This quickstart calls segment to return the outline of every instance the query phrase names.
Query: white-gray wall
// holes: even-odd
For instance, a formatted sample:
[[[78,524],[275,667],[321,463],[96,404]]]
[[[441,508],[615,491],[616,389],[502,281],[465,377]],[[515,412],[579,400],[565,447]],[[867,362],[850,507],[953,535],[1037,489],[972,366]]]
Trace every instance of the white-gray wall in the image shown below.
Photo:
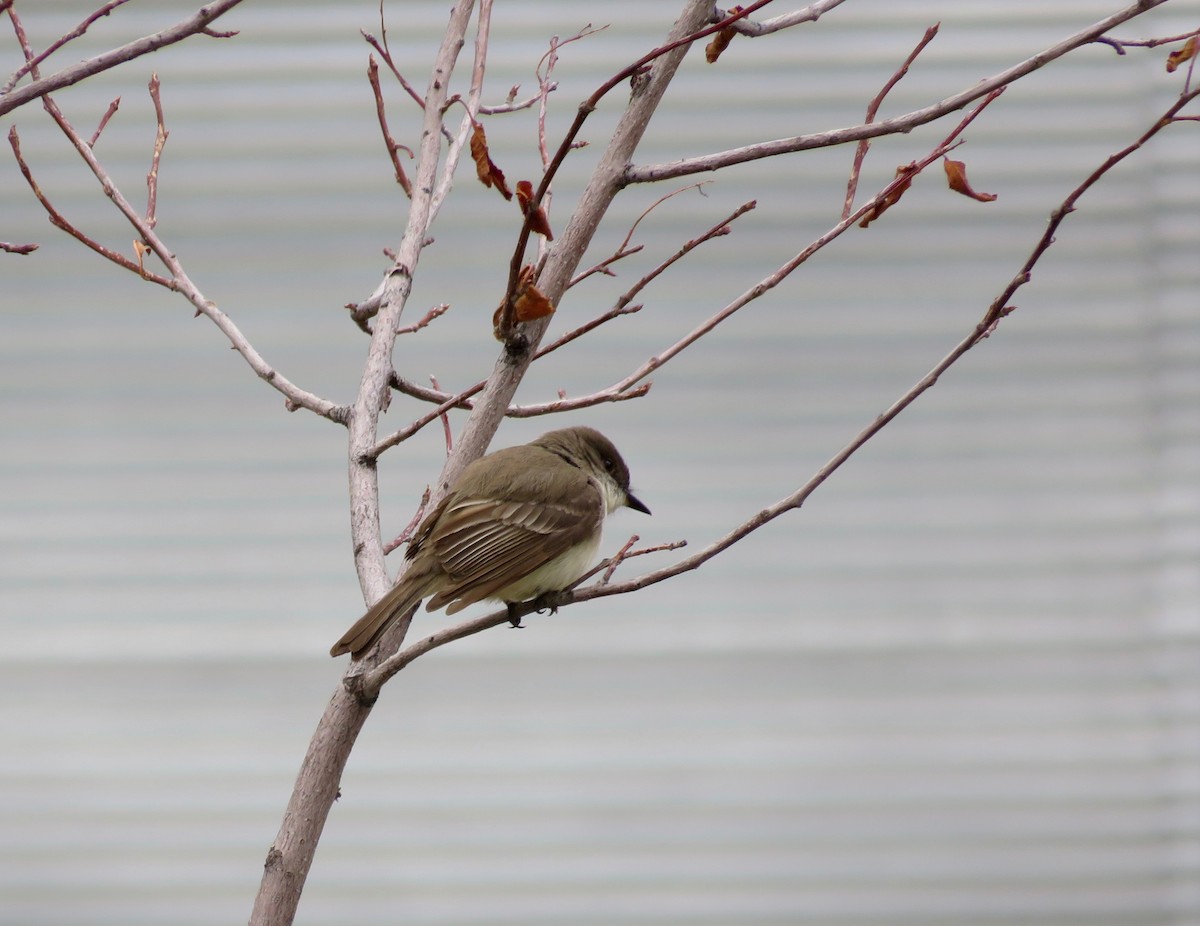
[[[1200,130],[1173,126],[1087,197],[999,330],[797,511],[698,572],[634,596],[591,603],[437,651],[390,684],[355,751],[302,902],[299,923],[1106,924],[1196,926],[1200,905]],[[47,224],[6,151],[0,158],[0,239],[41,243],[32,257],[0,256],[0,924],[205,924],[243,920],[308,737],[343,667],[324,654],[361,607],[348,544],[343,430],[283,404],[184,302],[100,261]],[[801,483],[965,334],[1025,259],[1053,207],[1107,155],[1141,133],[1183,84],[1151,53],[1092,46],[1010,89],[966,135],[971,182],[1000,198],[987,206],[950,194],[933,171],[883,220],[850,236],[657,375],[649,398],[570,417],[603,427],[624,451],[653,518],[625,512],[610,522],[606,551],[629,535],[701,545]],[[250,2],[219,25],[242,32],[234,41],[194,39],[57,95],[77,124],[92,127],[114,95],[123,105],[96,149],[137,202],[154,133],[145,82],[158,71],[170,134],[160,175],[159,230],[199,284],[287,377],[338,402],[351,399],[367,341],[340,308],[375,287],[406,211],[381,149],[358,28],[378,32],[377,4]],[[815,25],[732,47],[715,67],[691,55],[639,157],[644,163],[860,122],[866,102],[934,20],[942,32],[883,107],[888,116],[946,97],[1113,12],[1118,2],[848,2]],[[601,388],[673,341],[807,243],[837,218],[851,150],[750,163],[662,206],[639,227],[646,251],[570,293],[553,330],[590,318],[667,253],[751,197],[760,207],[644,293],[645,310],[546,360],[517,397],[526,403]],[[489,323],[506,271],[516,210],[464,172],[420,267],[412,317],[445,300],[452,312],[396,350],[401,373],[458,389],[487,373],[496,351]],[[488,97],[533,90],[532,68],[550,36],[611,22],[608,31],[563,49],[549,127],[561,130],[587,92],[665,32],[677,4],[497,3]],[[38,106],[8,116],[48,196],[80,225],[121,249],[132,237]],[[399,532],[441,459],[434,427],[384,460],[385,528]],[[408,78],[421,85],[446,4],[391,4],[389,41]],[[123,6],[58,59],[63,64],[183,18],[194,3]],[[626,91],[620,89],[596,116],[559,181],[552,217],[561,225]],[[494,155],[513,181],[538,169],[529,115],[489,120]],[[949,131],[949,122],[874,144],[862,186],[867,193]],[[91,8],[76,1],[17,3],[35,43],[46,43]],[[1135,39],[1196,28],[1200,2],[1177,0],[1116,34]],[[646,205],[682,183],[627,192],[593,250],[604,257]],[[390,88],[392,133],[414,143],[415,109]],[[562,419],[508,422],[497,443],[520,443]],[[402,426],[415,406],[395,401],[388,422]],[[444,626],[444,615],[422,615],[414,633]],[[17,61],[12,39],[2,39],[3,74]]]

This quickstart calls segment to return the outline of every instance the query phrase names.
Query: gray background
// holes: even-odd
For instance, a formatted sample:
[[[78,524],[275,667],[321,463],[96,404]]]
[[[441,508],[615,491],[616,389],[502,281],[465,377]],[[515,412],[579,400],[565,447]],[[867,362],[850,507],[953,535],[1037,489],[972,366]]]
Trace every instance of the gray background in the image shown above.
[[[479,636],[422,659],[388,687],[353,756],[302,901],[299,923],[1200,924],[1200,260],[1200,144],[1194,124],[1173,127],[1086,198],[1001,329],[795,512],[696,573],[632,596],[604,600]],[[348,547],[343,430],[283,404],[184,302],[102,262],[49,226],[8,155],[0,158],[0,238],[42,243],[32,257],[0,256],[0,479],[0,924],[195,924],[243,921],[308,737],[343,667],[324,653],[362,607]],[[563,418],[507,422],[497,444],[517,443],[568,420],[601,426],[625,453],[652,518],[622,512],[609,524],[606,552],[630,534],[702,545],[794,489],[963,336],[1024,260],[1052,208],[1105,156],[1142,132],[1182,85],[1155,54],[1092,46],[1012,88],[966,136],[971,182],[1000,198],[987,206],[947,193],[935,169],[869,231],[856,231],[655,376],[650,398]],[[352,398],[367,341],[340,308],[374,289],[406,214],[378,138],[359,27],[378,32],[376,5],[251,2],[218,25],[242,31],[234,41],[192,40],[57,95],[88,133],[114,95],[123,106],[96,148],[132,200],[140,202],[154,126],[144,84],[158,71],[171,134],[161,172],[159,230],[198,283],[287,377],[337,402]],[[1112,12],[1106,2],[905,4],[852,0],[817,24],[733,47],[716,67],[690,55],[638,158],[644,163],[859,122],[868,100],[933,20],[943,32],[883,107],[891,115],[946,97]],[[829,227],[841,206],[850,149],[747,164],[658,208],[638,229],[646,251],[570,293],[551,334],[595,315],[659,259],[751,197],[760,207],[642,295],[647,308],[542,363],[517,396],[525,403],[600,389],[683,334]],[[496,353],[489,323],[506,271],[516,211],[463,172],[422,262],[409,318],[444,300],[452,312],[396,349],[400,372],[457,389],[485,375]],[[532,68],[550,36],[611,22],[608,31],[563,49],[549,130],[565,127],[577,101],[666,32],[675,3],[497,4],[487,98],[534,90]],[[11,115],[43,189],[75,221],[116,248],[132,237],[38,106]],[[384,460],[385,529],[398,533],[441,461],[441,432],[434,427]],[[189,3],[129,4],[56,59],[59,66],[181,19]],[[392,51],[420,86],[447,8],[414,2],[390,11]],[[619,88],[593,118],[560,180],[551,220],[560,227],[625,96]],[[512,180],[537,174],[531,116],[490,119],[493,154]],[[864,195],[947,133],[950,122],[875,144],[863,180]],[[589,256],[605,257],[645,207],[681,183],[626,192]],[[80,20],[87,3],[21,4],[33,41],[40,46]],[[1178,0],[1116,34],[1132,38],[1194,29],[1200,4]],[[418,115],[386,80],[396,139],[413,144]],[[395,401],[387,426],[403,426],[415,406]],[[421,615],[416,634],[445,625],[443,615]]]

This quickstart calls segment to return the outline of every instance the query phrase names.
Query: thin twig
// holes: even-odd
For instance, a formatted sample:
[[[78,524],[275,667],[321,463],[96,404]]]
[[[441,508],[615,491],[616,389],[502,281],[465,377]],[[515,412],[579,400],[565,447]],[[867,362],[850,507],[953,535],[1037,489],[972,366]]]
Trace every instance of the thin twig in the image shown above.
[[[868,105],[863,124],[869,124],[873,122],[884,99],[893,87],[907,74],[910,67],[917,57],[937,34],[941,23],[936,23],[925,31],[923,37],[901,65],[892,75]],[[861,171],[870,143],[870,139],[864,138],[858,142],[847,186],[842,215],[844,219],[852,210]]]
[[[405,78],[394,63],[387,40],[387,31],[383,0],[381,0],[379,7],[380,33],[382,41],[366,31],[360,30],[362,36],[380,55],[404,90],[423,111],[425,104],[423,97]]]
[[[108,15],[116,8],[129,1],[127,0],[110,0],[86,17],[81,23],[52,43],[44,50],[27,61],[13,74],[0,91],[0,97],[10,93],[22,77],[29,74],[55,52],[71,41],[83,35],[94,22]],[[0,11],[11,6],[11,1],[0,5]]]
[[[677,195],[691,189],[699,189],[711,181],[701,181],[675,190],[659,198],[644,210],[632,224],[625,237],[611,255],[592,267],[578,274],[570,280],[567,286],[568,289],[590,276],[596,273],[612,274],[608,268],[614,263],[643,249],[642,245],[630,247],[630,242],[639,224],[655,209],[660,205]]]
[[[368,77],[375,100],[377,116],[387,152],[392,163],[396,182],[400,185],[408,198],[412,198],[412,188],[411,183],[399,159],[399,152],[402,148],[412,157],[414,153],[411,149],[396,142],[392,136],[388,127],[384,102],[378,74],[378,65],[373,54],[368,57]]]
[[[149,228],[154,228],[157,223],[157,201],[158,177],[161,155],[169,134],[165,127],[160,91],[160,83],[157,73],[153,73],[149,85],[149,90],[153,103],[157,122],[156,137],[152,154],[151,166],[147,176],[148,197],[146,215],[146,223]]]
[[[967,106],[998,88],[1008,85],[1082,45],[1092,42],[1111,28],[1161,5],[1167,0],[1139,0],[1129,6],[1009,68],[935,104],[893,118],[846,128],[768,141],[662,164],[632,165],[625,172],[625,184],[653,182],[692,175],[782,154],[834,146],[869,138],[905,133]]]
[[[1014,310],[1010,301],[1017,290],[1030,281],[1033,268],[1053,244],[1060,224],[1075,210],[1077,201],[1113,168],[1168,125],[1178,122],[1178,112],[1200,94],[1200,89],[1183,94],[1140,138],[1105,160],[1051,214],[1049,224],[1020,270],[989,306],[976,326],[934,367],[848,443],[796,491],[760,511],[695,554],[666,567],[619,584],[596,583],[562,593],[555,603],[556,608],[596,598],[630,593],[696,569],[774,519],[801,506],[844,463],[934,384],[947,369],[993,332],[999,321]],[[543,604],[537,599],[517,604],[444,629],[396,653],[365,676],[363,689],[377,694],[381,686],[413,660],[445,644],[503,624],[537,610]]]
[[[1138,150],[1160,131],[1174,122],[1177,113],[1200,94],[1200,90],[1192,90],[1182,96],[1135,141],[1106,159],[1052,211],[1048,225],[1019,271],[988,307],[981,319],[967,335],[924,376],[832,458],[807,482],[795,492],[760,512],[696,554],[671,566],[623,584],[605,587],[591,586],[573,594],[574,601],[633,591],[696,568],[779,515],[802,506],[809,496],[857,451],[939,380],[940,376],[970,350],[992,333],[1003,318],[1015,310],[1011,300],[1016,291],[1030,281],[1035,266],[1055,242],[1057,231],[1066,217],[1074,212],[1079,199],[1119,163]]]
[[[539,103],[541,96],[540,92],[521,101],[507,101],[501,104],[487,105],[480,105],[477,111],[477,115],[498,115],[516,112],[531,108]],[[552,82],[548,87],[547,92],[553,92],[558,89],[557,83]],[[518,88],[513,87],[514,91]]]
[[[94,148],[101,134],[113,116],[119,109],[121,99],[118,95],[111,103],[99,122],[95,131],[88,142],[89,147]]]
[[[976,107],[925,157],[909,165],[872,198],[832,227],[796,255],[672,345],[651,357],[637,369],[609,388],[618,393],[624,392],[675,357],[693,343],[708,334],[738,311],[777,286],[801,265],[826,246],[848,230],[863,217],[894,201],[895,194],[930,164],[939,159],[959,143],[955,140],[983,110],[1004,91],[1000,88],[992,92]]]
[[[46,212],[50,223],[67,233],[84,245],[106,259],[152,282],[171,290],[177,289],[173,280],[145,269],[141,262],[128,257],[122,253],[111,249],[92,238],[68,220],[51,202],[34,178],[31,169],[25,160],[22,153],[17,129],[15,125],[9,129],[8,138],[19,169],[35,197]]]
[[[74,84],[93,75],[198,34],[221,38],[233,37],[236,32],[217,32],[208,27],[211,23],[238,5],[243,0],[213,0],[204,5],[192,16],[172,26],[61,70],[44,78],[37,78],[25,86],[17,87],[8,93],[0,96],[0,116],[44,95]]]
[[[906,173],[890,182],[875,196],[852,214],[841,221],[789,261],[670,347],[652,357],[620,381],[605,389],[577,400],[562,399],[534,407],[524,414],[510,406],[505,416],[526,417],[532,414],[544,414],[645,395],[634,391],[638,383],[745,306],[776,286],[814,254],[843,233],[857,221],[891,197],[897,188],[950,150],[959,134],[995,99],[1003,92],[1002,88],[994,91],[962,120],[950,134],[923,159],[910,165]],[[444,412],[456,407],[468,407],[464,401],[482,390],[485,384],[481,382],[445,400],[436,408],[375,444],[372,452],[374,457],[405,440]],[[753,201],[742,206],[728,219],[706,232],[696,243],[714,236],[730,221],[753,207]],[[590,329],[584,326],[537,352],[536,357],[540,357]],[[625,312],[619,306],[589,325],[593,327]],[[691,249],[686,245],[672,259],[659,266],[663,269]],[[641,280],[632,293],[644,285]],[[656,273],[643,279],[648,283]]]
[[[573,146],[584,123],[605,95],[617,85],[639,73],[651,62],[675,49],[689,45],[756,11],[771,0],[757,0],[744,8],[707,27],[653,49],[606,81],[578,107],[575,117],[547,166],[531,200],[520,229],[509,265],[509,276],[505,289],[497,330],[499,338],[511,348],[516,347],[515,334],[515,301],[529,237],[532,232],[532,218],[548,193],[554,177]]]
[[[440,416],[443,427],[443,432],[446,456],[449,456],[453,449],[453,437],[452,432],[447,414],[443,412]],[[440,386],[435,375],[430,374],[430,379],[431,385],[434,390],[440,391]]]
[[[39,245],[35,243],[19,244],[15,244],[8,242],[0,241],[0,251],[22,255],[27,255],[38,249]]]
[[[442,303],[433,307],[420,319],[413,324],[397,328],[397,335],[414,333],[426,327],[433,321],[447,312],[450,307],[450,303]]]
[[[816,21],[821,15],[838,6],[846,0],[822,0],[802,9],[758,22],[748,19],[742,19],[732,24],[732,28],[738,33],[751,38],[764,36],[803,23]],[[713,13],[713,20],[724,19],[729,13],[718,8]]]
[[[408,540],[422,520],[431,497],[431,488],[426,485],[419,506],[409,522],[399,535],[390,542],[384,545],[384,555],[390,553]]]
[[[638,312],[643,306],[629,304],[636,294],[672,265],[702,243],[728,233],[730,223],[757,206],[755,201],[749,201],[700,235],[687,242],[676,252],[644,276],[619,298],[613,308],[538,350],[535,359],[545,356],[614,318]],[[391,386],[415,398],[438,403],[438,407],[377,443],[372,454],[377,457],[391,447],[399,444],[447,411],[454,408],[473,409],[472,397],[482,391],[486,381],[481,381],[455,395],[437,393],[404,379],[393,373]],[[528,406],[511,406],[506,412],[507,417],[527,417],[580,408],[605,402],[622,401],[643,396],[649,388],[648,384],[643,388],[611,388],[573,400],[564,400]]]
[[[77,230],[50,206],[20,154],[19,139],[14,125],[9,134],[10,142],[26,180],[54,223],[75,236],[85,244],[117,263],[147,279],[183,294],[194,307],[197,315],[204,314],[219,328],[256,373],[285,397],[285,407],[291,410],[303,407],[332,421],[344,424],[348,421],[348,410],[298,387],[267,363],[228,317],[193,284],[174,254],[158,236],[153,228],[130,204],[96,156],[89,142],[82,137],[48,93],[42,96],[43,106],[88,166],[108,197],[139,235],[135,242],[141,258],[143,247],[153,252],[172,274],[169,279],[145,270],[142,260],[135,262],[100,245]],[[15,12],[11,7],[8,11],[27,61],[32,59],[32,52]],[[37,64],[30,68],[30,75],[38,80]]]
[[[1104,44],[1114,48],[1118,55],[1126,54],[1125,48],[1138,47],[1150,49],[1164,45],[1186,40],[1200,35],[1200,28],[1186,33],[1167,37],[1152,38],[1145,40],[1122,40],[1104,36],[1099,37],[1094,40],[1097,44]]]
[[[602,585],[608,584],[616,570],[631,554],[631,550],[640,539],[639,535],[633,534],[619,550],[606,563],[603,573],[598,581]]]

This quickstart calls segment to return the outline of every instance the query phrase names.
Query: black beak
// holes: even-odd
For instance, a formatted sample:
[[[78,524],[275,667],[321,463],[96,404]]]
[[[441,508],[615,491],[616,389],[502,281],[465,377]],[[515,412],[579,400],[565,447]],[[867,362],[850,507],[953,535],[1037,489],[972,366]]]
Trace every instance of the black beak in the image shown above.
[[[651,512],[649,508],[637,498],[627,491],[626,496],[626,506],[649,515]]]

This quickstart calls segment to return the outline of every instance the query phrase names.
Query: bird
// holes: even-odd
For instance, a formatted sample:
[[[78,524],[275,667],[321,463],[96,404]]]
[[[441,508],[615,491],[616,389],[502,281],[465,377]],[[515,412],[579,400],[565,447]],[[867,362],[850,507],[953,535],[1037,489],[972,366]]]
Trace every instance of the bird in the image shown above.
[[[357,660],[395,620],[410,612],[426,597],[429,612],[444,608],[449,615],[483,599],[515,603],[566,589],[590,568],[598,551],[605,517],[624,506],[650,515],[650,509],[630,492],[630,470],[612,442],[594,428],[579,426],[550,431],[528,443],[495,451],[469,464],[433,511],[420,522],[404,554],[409,566],[400,579],[329,650],[334,657],[349,653]]]

